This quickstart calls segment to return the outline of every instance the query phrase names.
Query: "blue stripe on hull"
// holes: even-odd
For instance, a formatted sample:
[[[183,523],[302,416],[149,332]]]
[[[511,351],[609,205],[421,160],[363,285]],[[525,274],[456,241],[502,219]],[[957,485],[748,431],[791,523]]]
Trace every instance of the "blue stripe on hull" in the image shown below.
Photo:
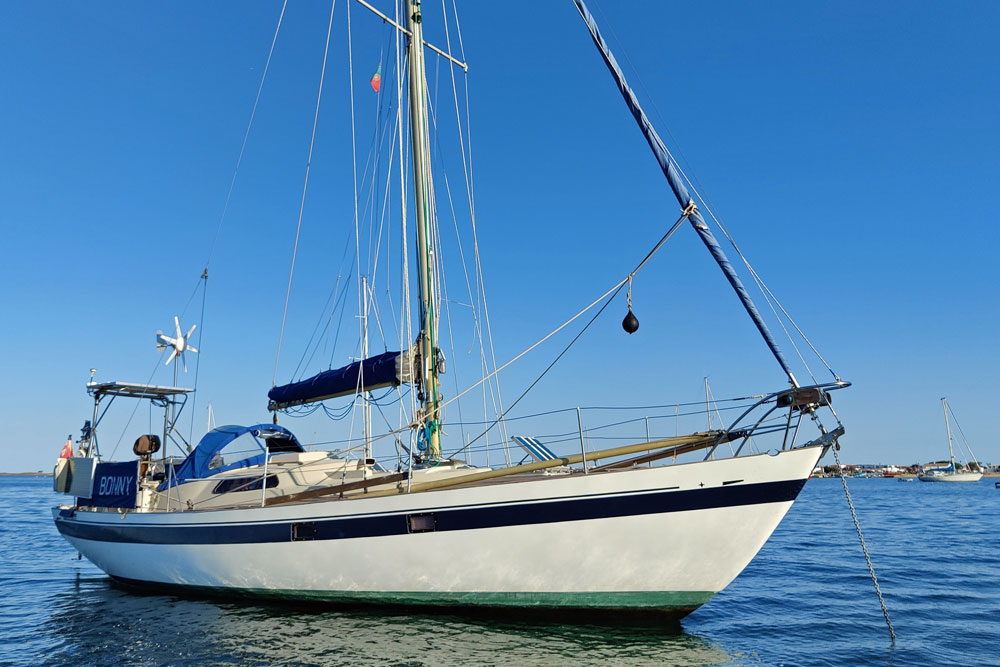
[[[292,542],[293,524],[307,524],[308,540],[330,540],[401,535],[410,533],[408,516],[415,514],[434,514],[435,532],[456,531],[666,513],[791,501],[795,500],[806,479],[681,491],[659,491],[600,497],[583,497],[515,504],[418,510],[393,514],[342,518],[323,518],[263,523],[174,525],[152,524],[136,525],[91,523],[73,517],[59,516],[55,525],[64,536],[103,542],[162,544],[228,544]]]

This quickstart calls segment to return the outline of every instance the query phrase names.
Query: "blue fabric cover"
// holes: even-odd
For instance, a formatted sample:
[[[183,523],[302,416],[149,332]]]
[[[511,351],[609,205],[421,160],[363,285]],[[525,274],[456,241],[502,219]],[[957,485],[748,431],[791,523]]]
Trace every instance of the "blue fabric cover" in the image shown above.
[[[101,462],[96,464],[93,477],[92,495],[90,499],[78,499],[78,504],[96,507],[135,508],[136,504],[138,477],[138,461],[128,462]]]
[[[302,381],[274,387],[267,393],[274,406],[278,408],[362,392],[399,384],[396,361],[401,352],[385,352],[385,353],[356,362],[342,368],[325,371]]]
[[[692,200],[674,162],[660,138],[650,123],[598,29],[593,17],[582,0],[573,0],[589,29],[592,37],[635,119],[643,133],[682,209],[686,208]],[[689,220],[724,273],[776,359],[789,378],[793,386],[799,386],[777,344],[737,274],[699,211],[695,210]]]
[[[293,434],[282,426],[270,424],[260,424],[251,426],[227,425],[218,427],[207,433],[179,467],[175,469],[173,479],[165,481],[158,490],[164,489],[194,479],[202,479],[228,470],[262,464],[265,456],[265,446],[257,436],[270,433],[279,434],[286,437],[298,446],[298,451],[304,451]],[[216,468],[209,468],[209,464],[222,449],[239,437],[249,433],[260,449],[259,454]]]

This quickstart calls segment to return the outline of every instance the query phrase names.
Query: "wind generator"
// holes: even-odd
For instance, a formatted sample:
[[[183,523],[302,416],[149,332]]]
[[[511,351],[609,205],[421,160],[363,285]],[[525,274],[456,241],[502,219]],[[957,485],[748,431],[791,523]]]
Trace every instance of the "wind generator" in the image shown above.
[[[178,369],[178,361],[182,365],[185,373],[187,373],[186,360],[184,356],[185,352],[198,353],[198,349],[190,345],[189,340],[197,326],[193,324],[186,334],[182,333],[179,317],[175,316],[175,337],[166,336],[160,329],[156,331],[156,349],[161,352],[167,348],[173,348],[164,365],[174,362],[173,377],[173,386],[177,387]],[[173,436],[174,430],[173,426],[177,418],[176,406],[172,403],[170,407],[170,428],[165,429],[165,438]],[[190,452],[193,447],[180,436],[185,449]]]
[[[179,318],[175,316],[175,321],[176,337],[174,338],[164,335],[161,330],[157,330],[156,335],[156,342],[157,350],[161,351],[169,347],[173,348],[164,365],[168,365],[175,360],[174,381],[176,385],[177,374],[176,361],[182,361],[185,374],[187,372],[186,361],[184,358],[184,352],[189,351],[193,353],[198,353],[198,349],[190,345],[188,342],[197,326],[196,324],[191,327],[186,334],[182,334]]]

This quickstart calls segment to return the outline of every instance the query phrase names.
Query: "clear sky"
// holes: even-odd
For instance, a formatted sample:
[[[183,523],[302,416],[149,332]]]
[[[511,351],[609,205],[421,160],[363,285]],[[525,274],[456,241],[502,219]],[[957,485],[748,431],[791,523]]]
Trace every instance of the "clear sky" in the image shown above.
[[[947,454],[939,398],[947,395],[981,461],[1000,462],[1000,446],[993,435],[1000,320],[994,268],[998,242],[1000,119],[1000,4],[993,2],[594,2],[591,5],[656,125],[706,192],[759,272],[851,388],[835,396],[848,430],[843,457],[848,461],[910,463]],[[188,301],[206,263],[282,3],[278,2],[6,3],[0,23],[0,222],[3,231],[0,471],[49,470],[68,432],[76,433],[91,408],[83,387],[93,366],[100,380],[148,381],[172,382],[153,345],[153,334],[181,313],[185,329],[200,318],[201,297]],[[678,216],[677,207],[571,1],[469,4],[458,9],[467,60],[477,220],[498,361],[509,358],[584,306],[627,273]],[[328,3],[298,1],[288,9],[221,235],[211,260],[194,431],[197,439],[211,399],[219,423],[267,421],[265,392],[270,388],[329,11]],[[685,226],[636,280],[633,299],[642,327],[632,338],[621,332],[622,298],[524,402],[523,413],[559,406],[661,404],[699,400],[706,375],[717,398],[778,390],[785,380],[693,231]],[[353,221],[345,0],[338,6],[278,383],[288,380],[339,273],[352,271],[341,260]],[[390,31],[355,3],[351,16],[360,162],[368,152],[378,99],[367,85]],[[561,348],[556,345],[502,376],[505,397],[515,398]],[[428,57],[432,99],[443,118],[455,116],[446,66]],[[453,142],[436,147],[459,205],[464,185]],[[424,9],[428,40],[445,47],[438,3]],[[344,362],[356,349],[330,345],[308,372]],[[124,437],[121,453],[152,419],[143,413]],[[109,422],[103,446],[113,446],[124,423]],[[322,425],[309,424],[302,439],[323,441]]]

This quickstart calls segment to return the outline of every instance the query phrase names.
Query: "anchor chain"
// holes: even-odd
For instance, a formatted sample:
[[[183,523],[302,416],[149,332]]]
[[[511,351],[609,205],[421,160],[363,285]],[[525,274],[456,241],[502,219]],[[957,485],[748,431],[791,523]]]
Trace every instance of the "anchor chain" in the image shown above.
[[[839,443],[835,443],[832,448],[837,466],[839,476],[842,482],[845,494],[859,539],[867,564],[882,611],[884,618],[889,630],[891,641],[895,641],[896,636],[878,581],[862,532],[858,518],[838,454],[839,447]]]

